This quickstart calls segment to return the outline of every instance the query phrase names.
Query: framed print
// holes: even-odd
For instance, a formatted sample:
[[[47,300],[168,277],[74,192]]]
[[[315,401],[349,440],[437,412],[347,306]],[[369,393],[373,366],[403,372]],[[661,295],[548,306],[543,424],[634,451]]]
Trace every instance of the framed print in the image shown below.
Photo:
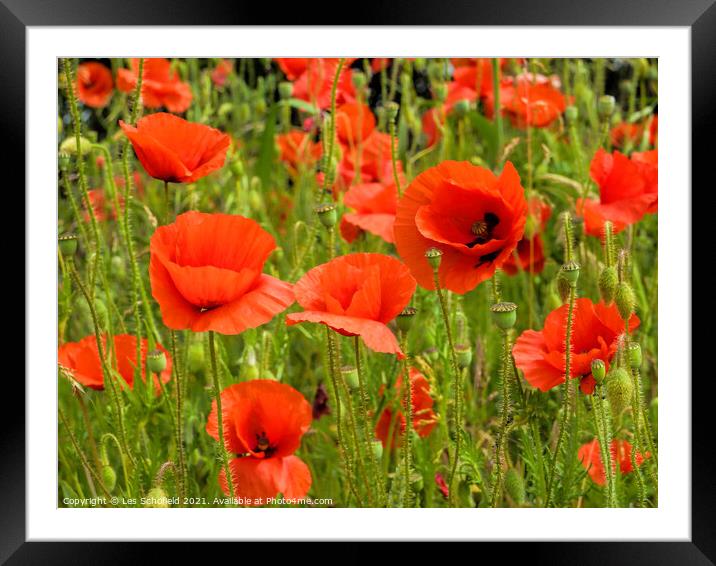
[[[367,11],[351,26],[319,26],[287,13],[270,23],[251,6],[234,21],[217,5],[178,6],[168,20],[159,7],[63,1],[48,11],[40,2],[2,6],[4,102],[8,138],[25,140],[26,336],[24,414],[5,427],[3,558],[12,563],[85,560],[136,560],[149,555],[125,541],[164,541],[172,554],[178,541],[256,541],[394,541],[520,541],[516,553],[556,563],[713,563],[713,461],[707,430],[691,417],[708,414],[710,380],[692,380],[692,173],[703,169],[711,122],[715,9],[709,2],[639,7],[516,6],[510,22],[494,7]],[[19,142],[7,154],[8,163],[21,163]]]

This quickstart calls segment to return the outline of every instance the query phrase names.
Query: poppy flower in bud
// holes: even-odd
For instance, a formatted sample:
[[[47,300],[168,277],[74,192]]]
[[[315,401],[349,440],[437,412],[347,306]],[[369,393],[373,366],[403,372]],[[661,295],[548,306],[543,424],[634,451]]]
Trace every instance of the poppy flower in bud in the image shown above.
[[[346,212],[341,219],[340,229],[341,234],[347,242],[352,243],[363,230],[378,236],[388,243],[394,243],[393,229],[397,202],[397,190],[394,183],[367,183],[352,186],[344,195],[344,204],[356,212]]]
[[[578,298],[575,304],[571,342],[572,351],[570,359],[570,378],[581,378],[580,387],[583,393],[589,394],[593,392],[595,381],[591,374],[591,364],[596,359],[604,360],[607,370],[616,352],[619,338],[624,331],[624,324],[615,305],[606,306],[603,302],[593,303],[589,298]],[[522,370],[528,383],[544,392],[564,382],[565,368],[565,332],[569,305],[565,304],[547,315],[542,331],[526,330],[517,339],[513,348],[513,356],[517,367]],[[629,329],[631,333],[640,323],[638,317],[634,313],[629,320]]]
[[[438,472],[434,475],[435,482],[439,490],[444,498],[447,499],[449,498],[449,489],[443,475]]]
[[[262,273],[264,264],[276,246],[274,238],[254,221],[238,215],[202,213],[191,211],[178,216],[175,222],[157,229],[150,240],[151,257],[149,271],[152,294],[159,304],[164,324],[174,330],[189,329],[198,332],[213,330],[222,334],[238,334],[249,328],[254,328],[266,323],[294,302],[291,285]]]
[[[94,335],[90,335],[77,342],[68,342],[61,345],[58,349],[58,364],[83,386],[98,390],[104,390],[104,377],[96,339]],[[135,335],[115,335],[113,339],[113,355],[116,362],[114,368],[131,389],[134,384],[134,377],[137,358],[137,343]],[[166,355],[166,368],[160,373],[162,383],[166,383],[171,379],[172,361],[168,352],[160,343],[155,347]],[[146,366],[148,343],[147,339],[141,339],[141,379],[146,382]],[[106,357],[108,352],[107,343],[107,335],[102,335],[102,349]],[[159,395],[161,391],[159,382],[154,375],[155,394]]]
[[[197,123],[193,123],[168,113],[155,113],[140,119],[135,127],[120,121],[119,125],[131,142],[135,152],[146,172],[152,177],[166,182],[183,183],[191,183],[223,167],[231,141],[231,137],[214,128]]]
[[[229,463],[235,496],[251,500],[251,504],[260,504],[280,493],[288,499],[305,497],[312,483],[311,473],[307,465],[293,453],[300,447],[302,435],[310,428],[312,420],[311,406],[301,394],[290,386],[273,380],[258,379],[231,385],[221,392],[224,445],[228,452],[236,455]],[[205,430],[215,440],[219,441],[218,412],[214,399]],[[225,495],[230,493],[223,467],[218,478]]]
[[[112,95],[114,87],[111,70],[99,62],[92,61],[79,64],[77,70],[77,86],[76,90],[78,99],[88,106],[94,108],[101,108],[107,105]]]
[[[289,325],[305,322],[321,323],[346,336],[360,336],[366,346],[374,351],[395,354],[401,359],[405,357],[394,334],[387,326],[408,304],[416,288],[416,283],[406,266],[396,259],[386,255],[369,253],[359,253],[339,257],[308,271],[294,286],[296,300],[306,310],[287,315],[285,322]]]
[[[322,146],[321,142],[313,142],[311,134],[296,129],[286,133],[277,135],[276,139],[280,154],[280,159],[286,164],[292,174],[296,174],[299,168],[303,167],[312,169],[321,157],[322,153]]]
[[[188,109],[192,101],[192,91],[190,85],[180,80],[176,71],[172,72],[170,60],[162,58],[146,58],[144,61],[141,91],[142,104],[148,108],[165,108],[171,112],[182,113]],[[118,69],[117,84],[118,89],[124,92],[130,92],[136,87],[139,70],[139,59],[132,59],[130,63],[131,69]]]
[[[406,419],[403,413],[405,406],[405,393],[403,387],[403,375],[397,378],[394,388],[393,398],[389,402],[389,406],[383,410],[376,424],[375,435],[382,443],[384,447],[389,444],[394,448],[400,445],[406,428]],[[412,421],[413,428],[421,438],[427,437],[437,425],[437,417],[433,410],[434,401],[430,394],[430,384],[424,375],[414,368],[410,368],[409,372],[411,388],[413,416]]]
[[[443,253],[438,273],[441,287],[462,294],[473,289],[480,283],[491,277],[513,252],[523,235],[527,213],[527,205],[518,174],[511,162],[506,162],[501,175],[497,178],[490,170],[465,162],[445,161],[417,176],[404,192],[398,203],[394,231],[395,240],[398,252],[420,285],[427,289],[434,289],[433,271],[424,254],[430,248],[440,249]]]
[[[577,211],[584,219],[585,230],[587,234],[600,237],[603,233],[605,223],[608,219],[613,225],[613,232],[617,233],[629,225],[636,223],[648,212],[657,208],[658,176],[657,150],[636,155],[631,159],[617,151],[610,154],[599,148],[590,164],[590,175],[599,188],[599,200],[591,199],[577,199]]]
[[[537,226],[532,229],[532,237],[528,236],[526,227],[524,236],[518,243],[515,252],[503,263],[502,268],[508,275],[514,275],[520,270],[538,274],[543,270],[546,258],[544,252],[544,245],[540,234],[545,228],[547,222],[551,215],[551,208],[548,203],[536,197],[532,197],[528,203],[532,224]]]
[[[597,485],[603,486],[606,481],[605,468],[601,456],[601,451],[598,439],[594,440],[581,446],[578,451],[578,457],[583,467],[587,470],[590,477]],[[632,445],[625,440],[613,439],[610,445],[611,456],[613,469],[615,469],[618,462],[621,475],[633,472],[633,467],[631,459]],[[637,451],[636,458],[637,466],[641,466],[645,458],[651,457],[648,451],[644,456]]]

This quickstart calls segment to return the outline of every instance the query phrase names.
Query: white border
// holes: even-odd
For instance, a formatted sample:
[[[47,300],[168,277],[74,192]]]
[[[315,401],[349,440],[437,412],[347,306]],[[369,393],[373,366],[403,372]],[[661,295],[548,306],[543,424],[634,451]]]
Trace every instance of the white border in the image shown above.
[[[27,32],[27,280],[28,284],[27,365],[27,536],[29,540],[82,540],[147,539],[216,540],[280,538],[297,540],[324,539],[632,540],[691,540],[690,424],[691,376],[682,360],[690,358],[690,253],[691,148],[690,79],[690,28],[401,27],[347,28],[126,27],[82,28],[28,27]],[[56,509],[56,442],[56,290],[56,85],[58,56],[163,56],[172,57],[261,56],[324,56],[329,55],[381,56],[646,56],[659,57],[659,121],[661,158],[660,177],[659,260],[661,267],[659,294],[660,362],[660,496],[658,509],[495,509],[389,509],[168,509],[160,512],[137,509]]]

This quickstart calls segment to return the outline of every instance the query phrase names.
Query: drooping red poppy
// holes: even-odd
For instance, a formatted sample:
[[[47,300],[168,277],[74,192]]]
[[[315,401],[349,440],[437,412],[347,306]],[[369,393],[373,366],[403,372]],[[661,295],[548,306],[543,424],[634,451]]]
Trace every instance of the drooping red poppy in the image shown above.
[[[406,425],[406,419],[404,414],[405,402],[403,387],[403,375],[396,379],[394,396],[387,407],[382,411],[376,424],[375,435],[382,443],[385,448],[389,444],[394,448],[401,444]],[[413,416],[412,421],[413,428],[421,438],[427,437],[437,425],[437,417],[433,410],[434,401],[430,394],[430,385],[425,376],[416,369],[411,367],[409,371],[411,388]]]
[[[155,113],[140,119],[135,127],[127,124],[120,120],[119,125],[130,140],[137,156],[147,173],[154,178],[168,182],[191,183],[223,167],[231,140],[230,136],[216,129],[202,124],[189,122],[179,117],[166,113]]]
[[[594,440],[581,446],[578,451],[578,457],[583,467],[587,470],[590,477],[597,485],[603,486],[606,481],[605,468],[601,456],[599,441],[595,438]],[[613,439],[610,444],[611,458],[614,471],[618,462],[621,475],[630,473],[634,470],[631,459],[632,445],[626,440]],[[635,457],[637,466],[641,466],[645,458],[651,455],[647,452],[645,456],[638,452]]]
[[[198,332],[213,330],[222,334],[237,334],[266,323],[294,302],[291,285],[262,273],[264,263],[276,246],[274,238],[254,221],[238,215],[202,213],[191,211],[178,216],[175,223],[157,228],[150,241],[151,257],[149,271],[152,293],[159,304],[165,326],[176,330],[189,329]]]
[[[211,72],[211,79],[214,84],[219,87],[223,87],[234,69],[234,64],[232,60],[226,59],[222,59]]]
[[[321,323],[346,336],[360,336],[365,345],[374,351],[395,354],[402,360],[404,355],[394,334],[386,325],[398,315],[409,302],[416,288],[416,283],[406,266],[396,259],[386,255],[370,253],[358,253],[339,257],[308,271],[294,286],[296,300],[306,310],[287,315],[285,322],[289,325],[305,322]]]
[[[293,84],[293,96],[310,103],[321,109],[327,109],[331,104],[331,91],[339,61],[337,58],[312,58],[307,60],[305,70],[296,77]],[[349,67],[354,59],[346,59],[339,75],[336,93],[336,104],[355,101],[355,92]]]
[[[531,238],[525,234],[518,244],[514,253],[508,257],[502,265],[502,269],[509,275],[514,275],[519,271],[528,271],[532,273],[539,273],[543,270],[545,262],[544,247],[540,233],[544,230],[547,222],[551,215],[551,208],[548,203],[537,197],[532,197],[528,202],[529,211],[532,216],[536,228]]]
[[[658,197],[656,180],[658,175],[655,153],[631,159],[617,151],[610,154],[600,148],[596,153],[591,163],[590,170],[591,176],[600,189],[600,200],[588,199],[577,199],[577,211],[584,219],[585,231],[592,236],[602,236],[604,223],[608,220],[612,222],[615,234],[629,225],[636,223],[649,211],[655,209]]]
[[[351,244],[362,231],[366,231],[378,236],[388,243],[394,243],[393,229],[397,202],[397,190],[394,183],[385,184],[379,183],[366,183],[352,186],[344,195],[344,204],[356,211],[345,213],[341,219],[340,230],[342,237]]]
[[[311,473],[307,465],[293,453],[300,447],[302,435],[309,429],[312,419],[311,405],[300,393],[290,386],[270,379],[258,379],[230,385],[221,392],[224,444],[227,451],[237,456],[229,461],[235,497],[247,498],[251,500],[249,504],[260,505],[280,493],[287,499],[304,498],[312,483]],[[215,440],[219,441],[218,412],[214,399],[205,430]],[[223,468],[218,478],[224,493],[229,494],[229,488]]]
[[[278,134],[276,138],[279,149],[281,161],[285,162],[292,173],[295,174],[300,167],[313,168],[321,157],[322,153],[322,146],[321,142],[314,142],[310,133],[295,129],[283,134]]]
[[[157,108],[164,107],[171,112],[182,113],[186,111],[191,104],[193,95],[189,84],[181,81],[177,73],[172,71],[170,61],[163,58],[146,58],[144,60],[141,95],[143,105],[149,108]],[[130,92],[136,87],[139,70],[139,59],[131,59],[130,64],[132,69],[118,69],[117,84],[118,89],[124,92]]]
[[[462,294],[473,289],[484,280],[489,279],[512,253],[523,234],[527,211],[527,205],[518,174],[511,162],[507,161],[499,178],[490,171],[467,162],[445,161],[417,176],[404,192],[398,203],[394,231],[397,250],[420,285],[427,289],[434,289],[433,271],[424,254],[427,250],[434,247],[442,250],[443,254],[439,270],[440,287]]]
[[[116,212],[114,208],[114,204],[111,199],[106,199],[105,188],[95,188],[88,191],[89,200],[96,219],[101,222],[110,219],[114,220],[116,217]],[[125,183],[124,176],[114,176],[115,186],[118,192],[118,199],[120,207],[120,212],[124,207],[124,201],[123,190]],[[141,176],[137,170],[132,173],[133,179],[133,185],[139,198],[143,195],[143,185]],[[85,220],[89,222],[89,213],[85,209],[84,216]]]
[[[101,63],[94,61],[79,64],[77,71],[77,97],[87,106],[95,108],[101,108],[107,105],[112,95],[114,86],[111,71]]]
[[[58,349],[58,364],[64,368],[74,379],[84,386],[98,390],[104,390],[104,378],[96,339],[94,335],[89,335],[77,342],[68,342],[61,345]],[[134,373],[137,357],[137,343],[135,335],[115,335],[113,341],[113,353],[116,364],[114,368],[132,390],[134,383]],[[162,351],[166,357],[167,362],[165,370],[160,373],[162,383],[166,383],[171,379],[172,361],[168,351],[161,344],[157,344],[156,348]],[[146,362],[148,343],[147,339],[141,339],[141,379],[146,383]],[[102,335],[102,342],[103,351],[107,360],[107,335]],[[158,381],[154,375],[155,394],[159,394],[161,389]]]
[[[624,333],[624,324],[614,303],[607,307],[602,301],[596,304],[587,298],[577,298],[575,305],[571,341],[572,351],[570,362],[570,378],[581,378],[580,386],[583,393],[591,395],[595,384],[591,372],[591,364],[594,359],[604,360],[607,370],[617,349],[619,337]],[[522,370],[528,383],[544,392],[564,382],[565,366],[565,335],[568,312],[568,304],[564,304],[547,315],[542,331],[528,330],[524,331],[515,342],[512,353],[517,367]],[[630,333],[641,323],[636,314],[632,314],[629,320]]]

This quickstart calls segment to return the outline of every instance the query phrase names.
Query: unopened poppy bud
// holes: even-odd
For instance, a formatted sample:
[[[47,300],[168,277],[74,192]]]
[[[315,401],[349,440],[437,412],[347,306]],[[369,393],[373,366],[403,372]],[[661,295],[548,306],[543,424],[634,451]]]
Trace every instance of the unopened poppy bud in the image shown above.
[[[504,482],[505,490],[515,503],[520,506],[524,504],[526,498],[525,485],[522,477],[515,468],[509,468],[506,473]]]
[[[597,384],[601,384],[605,377],[605,373],[606,369],[604,361],[600,359],[594,359],[591,364],[591,373]]]
[[[527,240],[531,240],[537,233],[539,228],[539,224],[537,220],[533,214],[528,214],[526,219],[524,231],[524,238]]]
[[[248,381],[259,378],[259,371],[256,354],[255,350],[253,346],[247,346],[245,357],[245,362],[241,364],[239,376],[243,381]]]
[[[557,277],[557,288],[559,296],[562,302],[563,303],[567,301],[569,297],[571,288],[571,284],[570,283],[561,271]]]
[[[605,119],[611,117],[614,112],[616,106],[616,102],[614,97],[610,95],[604,95],[599,98],[598,105],[598,111],[601,118]]]
[[[490,308],[492,315],[493,321],[497,326],[503,330],[509,330],[515,325],[516,319],[517,304],[510,302],[501,302],[493,305]]]
[[[78,239],[76,235],[72,234],[66,234],[58,237],[58,244],[61,254],[66,257],[72,256],[76,253],[78,246]]]
[[[470,109],[470,102],[466,99],[461,99],[456,102],[453,106],[453,110],[456,116],[461,117],[466,115]]]
[[[468,345],[464,344],[455,344],[455,352],[457,360],[458,365],[461,369],[465,369],[469,368],[472,361],[473,354],[471,349]]]
[[[366,85],[367,81],[365,73],[359,70],[354,70],[352,76],[352,81],[354,86],[356,90],[361,91]]]
[[[237,116],[240,122],[246,122],[249,120],[251,113],[250,105],[245,102],[238,105]]]
[[[394,121],[397,117],[399,109],[399,104],[393,101],[389,101],[385,106],[386,116],[390,121]]]
[[[354,390],[359,388],[359,378],[357,369],[353,366],[342,366],[340,370],[343,377],[350,388]]]
[[[282,100],[285,100],[291,97],[293,92],[293,83],[285,81],[279,83],[278,87],[279,95]]]
[[[642,364],[642,352],[640,344],[637,342],[629,342],[628,352],[630,365],[632,369],[639,369]]]
[[[598,283],[601,297],[607,305],[611,304],[615,296],[618,283],[618,274],[615,266],[604,267],[600,275]]]
[[[630,376],[624,368],[612,367],[609,372],[606,378],[606,387],[608,399],[615,413],[620,413],[631,401],[633,390],[633,384]]]
[[[151,373],[160,373],[166,369],[167,363],[165,353],[158,349],[154,349],[147,354],[147,367]]]
[[[415,315],[417,312],[417,308],[408,306],[397,316],[396,322],[398,327],[403,333],[407,333],[410,329]]]
[[[440,248],[431,247],[425,252],[425,256],[428,261],[428,263],[432,266],[434,270],[438,269],[440,265],[443,252]]]
[[[564,278],[569,282],[571,286],[575,286],[578,280],[580,271],[580,265],[573,261],[563,264],[561,268],[561,273]]]
[[[379,441],[372,441],[371,444],[371,448],[377,461],[381,461],[383,456],[383,446],[381,442]]]
[[[634,311],[635,303],[635,298],[634,293],[630,285],[623,281],[618,284],[614,299],[621,317],[624,321],[628,320],[631,315]]]
[[[253,189],[249,191],[248,199],[250,207],[252,211],[256,212],[260,212],[264,210],[264,201],[259,191],[253,190]]]
[[[67,138],[61,143],[59,148],[60,154],[77,155],[77,145],[76,138],[73,136]],[[88,154],[91,150],[92,142],[88,139],[84,137],[80,137],[80,153],[84,156]]]
[[[424,357],[428,359],[428,360],[432,362],[436,362],[437,361],[439,357],[439,353],[437,348],[433,346],[426,348],[423,353]]]
[[[113,468],[109,465],[104,465],[102,469],[102,480],[107,491],[111,493],[116,485],[116,473]]]
[[[126,268],[124,260],[121,256],[117,255],[113,255],[110,261],[111,271],[114,278],[115,276],[117,280],[122,281],[126,279]]]
[[[148,508],[168,508],[169,506],[168,498],[166,492],[160,487],[153,487],[148,493],[146,498],[145,507]]]
[[[338,218],[337,209],[335,203],[324,203],[314,207],[314,211],[318,216],[322,224],[327,228],[332,228],[336,225]]]
[[[259,98],[255,101],[254,108],[257,114],[262,115],[266,112],[267,108],[267,106],[266,102],[264,98]]]
[[[579,114],[578,110],[576,106],[570,106],[566,108],[565,113],[566,120],[571,124],[575,123],[577,121]]]
[[[441,102],[445,102],[447,98],[448,90],[447,85],[443,83],[435,85],[435,98]]]
[[[190,345],[188,349],[187,361],[190,372],[195,373],[205,369],[205,356],[203,343],[195,342]]]
[[[416,473],[412,473],[410,476],[410,480],[412,489],[416,492],[420,492],[423,490],[424,484],[423,478],[422,474]]]
[[[225,102],[220,105],[218,109],[217,113],[220,118],[226,117],[233,109],[233,104],[229,102]]]

